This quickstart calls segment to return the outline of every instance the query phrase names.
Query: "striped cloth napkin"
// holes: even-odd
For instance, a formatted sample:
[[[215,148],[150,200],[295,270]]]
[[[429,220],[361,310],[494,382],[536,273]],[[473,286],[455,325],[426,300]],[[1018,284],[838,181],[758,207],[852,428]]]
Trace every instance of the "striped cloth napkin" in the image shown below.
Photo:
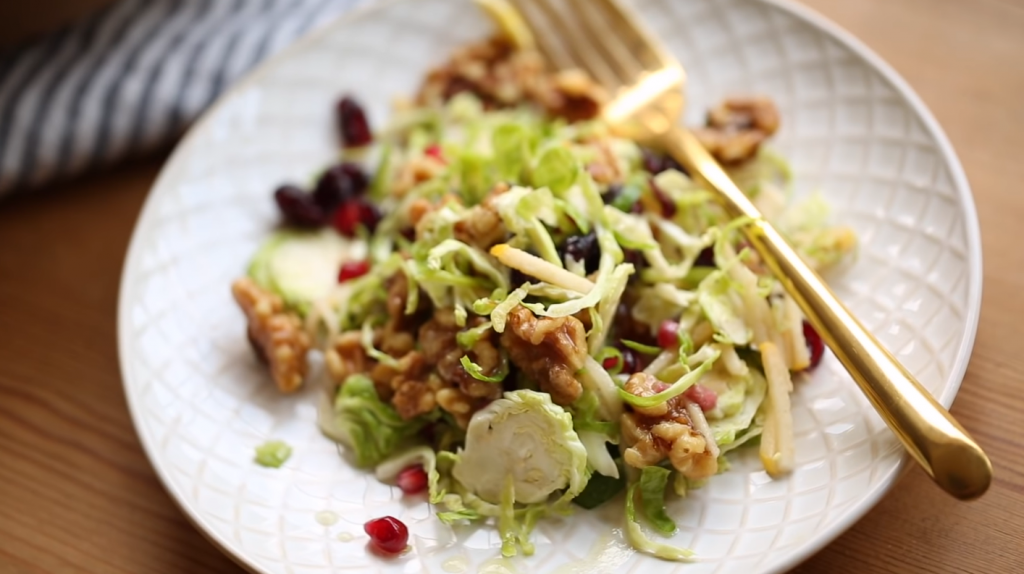
[[[222,91],[254,65],[283,48],[305,32],[324,23],[365,0],[120,0],[85,20],[0,56],[0,196],[36,187],[149,152],[171,143]]]

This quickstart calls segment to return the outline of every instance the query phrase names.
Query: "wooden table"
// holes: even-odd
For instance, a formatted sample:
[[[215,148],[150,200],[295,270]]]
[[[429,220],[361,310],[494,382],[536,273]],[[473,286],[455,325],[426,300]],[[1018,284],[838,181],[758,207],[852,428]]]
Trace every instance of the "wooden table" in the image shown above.
[[[154,158],[0,205],[0,572],[221,573],[242,571],[193,528],[164,491],[144,455],[131,424],[122,390],[115,341],[115,314],[121,266],[135,218],[164,158]],[[1018,346],[1024,335],[1024,258],[1020,234],[1024,221],[1024,3],[1000,0],[807,0],[810,4],[853,32],[895,66],[934,111],[962,159],[976,196],[985,253],[984,302],[975,351],[953,412],[990,454],[997,472],[991,490],[979,502],[960,503],[945,495],[916,468],[906,475],[874,510],[836,541],[798,568],[797,572],[992,572],[1024,572],[1024,354]]]

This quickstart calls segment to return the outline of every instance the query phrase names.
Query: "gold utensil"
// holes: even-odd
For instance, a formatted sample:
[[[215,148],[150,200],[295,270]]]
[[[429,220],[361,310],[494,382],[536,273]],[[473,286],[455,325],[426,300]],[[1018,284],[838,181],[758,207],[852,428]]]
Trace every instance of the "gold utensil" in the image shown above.
[[[646,30],[637,17],[614,0],[511,0],[524,18],[541,52],[559,69],[584,69],[614,97],[602,110],[602,116],[617,134],[666,151],[714,190],[732,216],[746,216],[751,222],[743,228],[747,239],[795,301],[915,460],[947,492],[960,499],[973,499],[985,493],[991,481],[992,465],[981,448],[955,420],[885,348],[870,334],[762,215],[688,129],[678,125],[684,102],[685,73],[680,63]]]

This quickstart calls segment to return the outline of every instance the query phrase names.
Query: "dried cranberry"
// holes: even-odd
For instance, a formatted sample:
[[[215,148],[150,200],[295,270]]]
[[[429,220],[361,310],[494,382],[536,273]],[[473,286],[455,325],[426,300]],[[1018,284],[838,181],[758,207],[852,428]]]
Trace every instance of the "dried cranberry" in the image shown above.
[[[620,196],[623,190],[623,186],[618,183],[611,183],[605,192],[601,194],[604,204],[613,204],[616,199]]]
[[[345,147],[357,147],[369,144],[372,140],[372,136],[367,118],[362,106],[349,96],[344,96],[336,106],[337,123],[342,142]]]
[[[699,406],[702,411],[708,411],[714,409],[717,404],[717,394],[709,388],[700,384],[696,384],[685,391],[684,395]]]
[[[578,235],[567,237],[564,248],[565,254],[576,261],[583,261],[586,272],[591,273],[598,269],[600,261],[600,251],[595,233],[592,232],[585,235]]]
[[[666,157],[663,155],[647,148],[642,148],[641,152],[643,168],[654,176],[666,170]]]
[[[364,531],[369,535],[372,546],[384,553],[395,554],[402,552],[408,545],[408,530],[405,524],[390,515],[384,517],[371,520],[364,524]]]
[[[676,214],[677,209],[675,204],[671,198],[658,186],[652,178],[650,181],[650,187],[661,208],[663,217],[670,218]]]
[[[323,225],[325,221],[325,215],[323,210],[315,201],[312,196],[296,186],[288,185],[283,185],[276,190],[274,194],[275,201],[286,221],[295,225],[306,227],[317,227]]]
[[[679,345],[679,335],[678,337],[679,322],[672,320],[664,320],[661,324],[658,331],[657,338],[659,346],[664,349],[678,349]]]
[[[360,198],[343,203],[335,212],[332,223],[335,229],[340,233],[349,237],[354,237],[360,224],[364,226],[371,232],[375,229],[381,218],[379,210],[372,204]]]
[[[370,268],[370,263],[366,260],[360,261],[352,261],[343,263],[339,271],[338,278],[339,283],[354,279],[362,276],[369,272]]]
[[[424,492],[428,486],[428,478],[424,468],[420,465],[415,465],[404,469],[399,473],[396,480],[397,484],[404,494],[412,495]]]
[[[644,169],[653,175],[659,174],[669,169],[674,169],[687,175],[687,171],[672,157],[644,147],[641,151],[642,158],[642,162]]]
[[[703,249],[698,256],[694,264],[695,266],[712,267],[716,267],[716,262],[713,248],[709,246]]]
[[[631,281],[639,276],[639,271],[644,265],[646,261],[642,251],[634,249],[623,249],[624,261],[633,265],[636,272],[629,277]]]
[[[368,183],[367,176],[360,166],[352,163],[345,162],[332,167],[323,173],[317,183],[313,194],[317,203],[327,213],[331,212],[339,205],[357,195],[361,194],[366,190]]]
[[[810,355],[810,360],[809,369],[813,369],[820,363],[824,353],[824,344],[820,336],[814,327],[810,323],[805,320],[803,323],[803,333]]]

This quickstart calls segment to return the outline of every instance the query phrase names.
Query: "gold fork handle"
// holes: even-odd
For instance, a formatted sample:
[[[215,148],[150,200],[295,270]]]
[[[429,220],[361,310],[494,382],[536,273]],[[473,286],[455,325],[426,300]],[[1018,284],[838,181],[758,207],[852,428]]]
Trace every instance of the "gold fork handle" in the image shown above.
[[[799,256],[773,226],[766,221],[746,196],[689,131],[680,128],[669,131],[660,142],[675,159],[718,191],[733,215],[747,215],[754,221],[745,227],[745,235],[772,272],[798,304],[812,324],[911,455],[942,488],[959,499],[975,499],[987,490],[992,478],[991,463],[981,448],[955,420],[885,348],[860,323],[837,298],[824,282]]]

